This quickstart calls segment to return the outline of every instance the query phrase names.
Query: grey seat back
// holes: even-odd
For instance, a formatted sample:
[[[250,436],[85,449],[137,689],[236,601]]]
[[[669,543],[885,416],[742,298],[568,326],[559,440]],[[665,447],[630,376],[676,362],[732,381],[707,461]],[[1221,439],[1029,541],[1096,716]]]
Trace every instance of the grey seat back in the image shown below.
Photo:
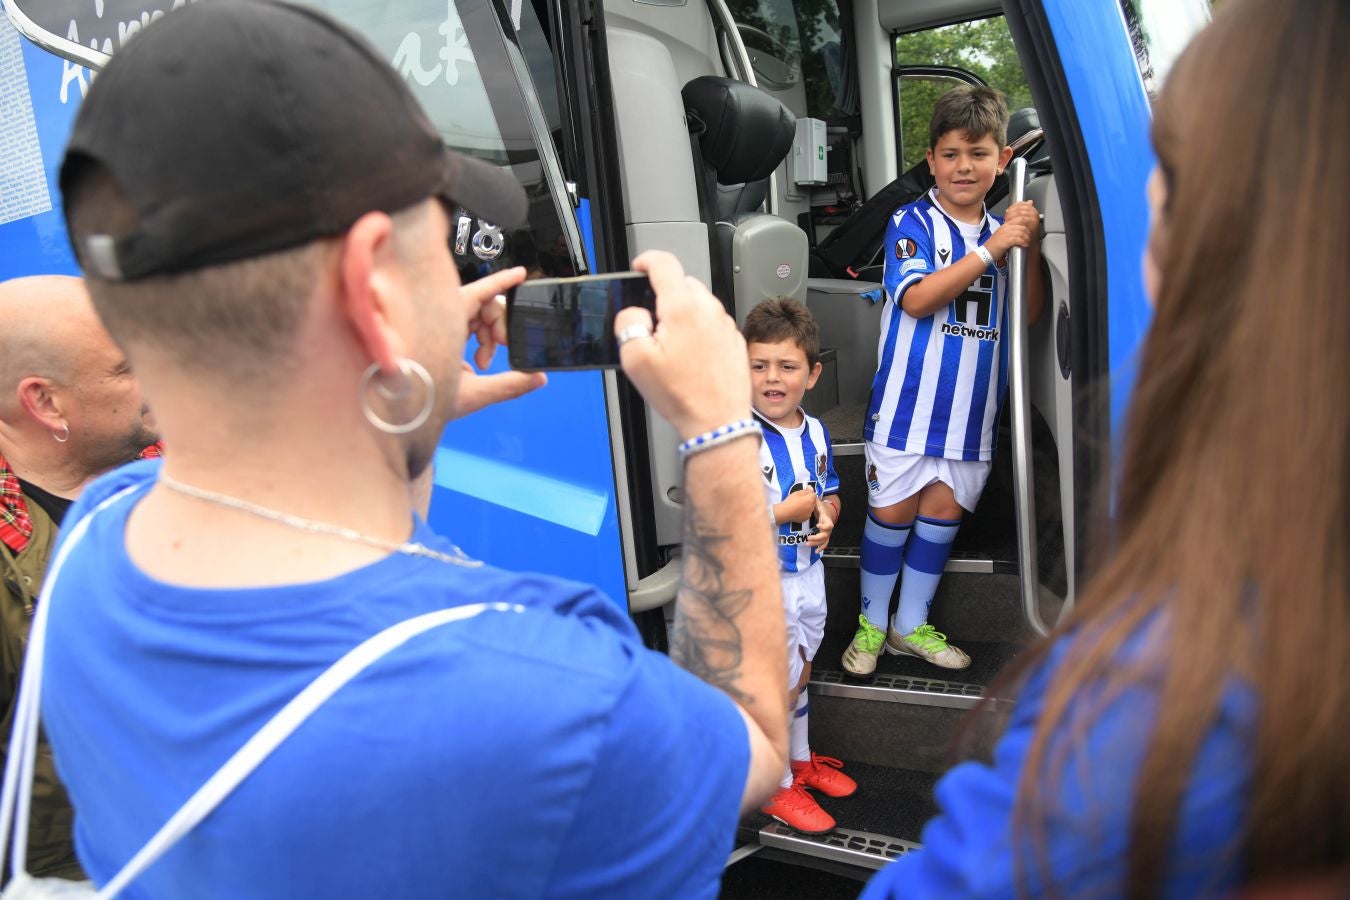
[[[795,117],[777,100],[759,88],[727,78],[703,76],[688,82],[682,90],[700,186],[700,213],[709,226],[713,290],[741,323],[748,311],[764,299],[787,295],[805,301],[809,247],[805,233],[793,223],[757,211],[767,193],[767,178],[789,153],[795,131]]]

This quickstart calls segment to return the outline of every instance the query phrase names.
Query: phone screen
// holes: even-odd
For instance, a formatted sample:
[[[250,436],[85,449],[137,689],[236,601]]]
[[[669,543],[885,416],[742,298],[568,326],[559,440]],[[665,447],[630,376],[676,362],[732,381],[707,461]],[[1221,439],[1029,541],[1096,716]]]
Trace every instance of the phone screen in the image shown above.
[[[640,306],[654,312],[656,298],[644,273],[627,272],[558,279],[541,279],[524,282],[507,292],[509,360],[512,368],[520,370],[543,370],[613,368],[619,366],[619,352],[614,333],[614,317],[620,309],[630,306]]]

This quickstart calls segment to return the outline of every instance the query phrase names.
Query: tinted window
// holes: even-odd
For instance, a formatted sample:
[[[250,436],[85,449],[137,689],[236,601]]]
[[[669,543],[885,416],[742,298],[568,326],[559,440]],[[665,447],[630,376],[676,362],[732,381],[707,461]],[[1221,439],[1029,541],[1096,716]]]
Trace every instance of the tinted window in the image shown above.
[[[488,0],[402,0],[376,3],[371,0],[309,0],[359,30],[381,50],[402,75],[450,147],[510,168],[531,199],[528,227],[509,232],[459,211],[451,228],[455,254],[465,281],[508,266],[525,265],[532,275],[566,276],[584,270],[584,254],[570,203],[567,198],[551,135],[558,117],[556,93],[550,77],[542,104],[530,73],[551,74],[551,67],[540,59],[548,50],[531,3],[519,7],[520,21],[501,28]]]
[[[511,169],[531,199],[528,225],[510,232],[456,210],[452,229],[455,253],[465,281],[507,266],[524,265],[535,275],[573,275],[584,269],[584,251],[551,137],[560,119],[549,50],[532,4],[521,4],[515,22],[500,23],[489,0],[308,0],[309,5],[325,10],[366,36],[404,78],[450,147]],[[6,0],[30,20],[24,32],[50,50],[69,56],[70,42],[110,55],[169,11],[184,6],[190,0]],[[547,76],[541,98],[530,75]]]
[[[728,6],[750,58],[756,77],[765,87],[780,90],[797,83],[801,76],[801,44],[795,10],[791,0],[730,0]]]
[[[798,0],[796,7],[797,22],[802,48],[802,67],[807,99],[807,116],[835,121],[858,114],[857,88],[850,68],[855,64],[850,58],[839,10],[834,0]]]

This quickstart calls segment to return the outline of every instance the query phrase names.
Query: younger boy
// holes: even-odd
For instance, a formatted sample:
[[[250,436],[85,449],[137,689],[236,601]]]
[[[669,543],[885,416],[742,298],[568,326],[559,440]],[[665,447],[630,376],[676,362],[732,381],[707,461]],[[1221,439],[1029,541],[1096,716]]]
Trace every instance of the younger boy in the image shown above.
[[[992,88],[961,86],[941,96],[932,115],[927,160],[936,184],[925,196],[896,210],[887,228],[883,279],[887,300],[882,319],[878,369],[873,382],[864,433],[869,509],[860,553],[862,609],[855,638],[843,655],[842,666],[854,675],[872,675],[883,644],[888,652],[917,656],[943,668],[964,669],[970,658],[927,623],[928,611],[964,512],[974,509],[989,473],[1000,406],[1006,389],[1008,358],[1004,333],[1007,316],[1005,255],[1011,247],[1027,247],[1027,299],[1029,319],[1034,322],[1043,304],[1037,212],[1029,200],[1009,205],[1002,223],[987,211],[983,199],[1013,155],[1006,143],[1008,112],[1002,94]],[[890,598],[902,568],[899,609],[888,622]]]
[[[823,565],[819,561],[840,512],[839,483],[834,469],[829,435],[823,424],[799,408],[806,390],[813,387],[820,374],[818,329],[808,309],[792,298],[766,300],[749,313],[743,327],[751,367],[754,413],[764,433],[759,456],[772,521],[776,528],[782,572],[782,589],[788,632],[790,710],[790,761],[777,791],[762,811],[794,828],[807,833],[829,832],[836,822],[807,791],[808,787],[832,797],[848,796],[856,790],[856,782],[841,772],[839,760],[813,754],[808,746],[807,691],[811,662],[822,640],[826,614]]]

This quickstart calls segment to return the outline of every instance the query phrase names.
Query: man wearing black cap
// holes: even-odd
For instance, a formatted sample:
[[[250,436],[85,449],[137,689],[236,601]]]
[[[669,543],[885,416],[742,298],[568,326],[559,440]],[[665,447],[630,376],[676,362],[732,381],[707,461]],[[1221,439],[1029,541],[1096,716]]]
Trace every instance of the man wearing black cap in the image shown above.
[[[70,516],[89,516],[86,535],[70,539],[49,600],[43,718],[76,809],[76,848],[93,881],[104,884],[240,745],[335,659],[386,627],[438,608],[504,603],[406,642],[329,699],[203,822],[132,884],[138,897],[713,896],[739,814],[760,804],[785,764],[784,642],[778,582],[757,476],[744,345],[722,306],[663,253],[638,258],[658,293],[659,327],[640,309],[619,314],[624,369],[649,402],[688,440],[685,562],[674,653],[685,669],[644,648],[626,616],[589,586],[499,571],[468,558],[414,516],[410,484],[425,472],[446,420],[542,384],[541,375],[476,376],[461,363],[468,334],[476,334],[482,365],[505,334],[496,294],[524,277],[518,268],[461,287],[449,250],[448,206],[506,225],[524,215],[524,194],[504,171],[448,153],[402,83],[360,38],[313,11],[256,0],[212,0],[171,13],[119,52],[95,83],[79,115],[61,175],[68,222],[100,316],[133,363],[172,453],[165,463],[140,463],[90,487]]]

